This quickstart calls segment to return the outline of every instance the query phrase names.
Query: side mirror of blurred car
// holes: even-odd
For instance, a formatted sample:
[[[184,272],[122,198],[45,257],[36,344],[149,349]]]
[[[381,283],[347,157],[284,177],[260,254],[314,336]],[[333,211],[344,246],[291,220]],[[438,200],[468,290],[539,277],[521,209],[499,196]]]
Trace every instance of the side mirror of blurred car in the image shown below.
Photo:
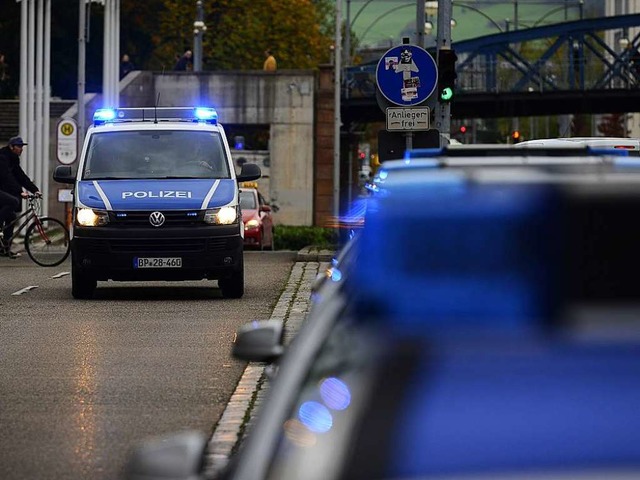
[[[275,320],[268,320],[264,321],[255,321],[241,327],[237,332],[236,340],[233,346],[232,354],[236,358],[248,361],[271,363],[281,356],[284,350],[283,341],[284,328],[281,321]]]
[[[125,480],[148,480],[153,479],[160,480],[164,479],[179,480],[198,480],[202,478],[203,460],[207,441],[207,437],[203,433],[195,431],[187,431],[150,439],[135,449],[130,456],[125,467]]]
[[[261,211],[266,212],[271,212],[272,210],[270,206],[268,205],[262,205],[260,208]]]

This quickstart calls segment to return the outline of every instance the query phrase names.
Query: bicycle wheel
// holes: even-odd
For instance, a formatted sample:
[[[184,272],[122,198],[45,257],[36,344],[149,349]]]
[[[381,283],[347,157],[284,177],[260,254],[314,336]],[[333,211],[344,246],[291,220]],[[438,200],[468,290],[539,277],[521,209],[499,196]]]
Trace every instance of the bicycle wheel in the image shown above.
[[[70,244],[69,233],[67,229],[61,221],[50,217],[41,217],[33,222],[28,228],[25,235],[25,245],[26,251],[31,259],[37,264],[41,266],[55,266],[60,264],[68,257],[70,250]]]

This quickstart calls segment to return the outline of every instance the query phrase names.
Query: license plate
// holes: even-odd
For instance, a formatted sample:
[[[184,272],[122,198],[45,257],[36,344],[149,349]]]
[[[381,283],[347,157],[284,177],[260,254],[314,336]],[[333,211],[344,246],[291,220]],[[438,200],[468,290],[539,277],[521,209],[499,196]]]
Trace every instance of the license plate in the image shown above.
[[[135,257],[134,260],[134,268],[182,268],[182,257]]]

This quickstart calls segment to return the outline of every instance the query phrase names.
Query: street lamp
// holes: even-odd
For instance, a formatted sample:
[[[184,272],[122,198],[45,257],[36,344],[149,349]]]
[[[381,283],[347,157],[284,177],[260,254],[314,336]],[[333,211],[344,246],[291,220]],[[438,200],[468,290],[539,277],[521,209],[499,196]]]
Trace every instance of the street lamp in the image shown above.
[[[193,69],[196,73],[202,71],[202,66],[203,48],[202,43],[203,39],[203,35],[207,28],[204,22],[203,4],[202,0],[197,0],[196,5],[196,19],[193,24],[194,30],[194,56]]]

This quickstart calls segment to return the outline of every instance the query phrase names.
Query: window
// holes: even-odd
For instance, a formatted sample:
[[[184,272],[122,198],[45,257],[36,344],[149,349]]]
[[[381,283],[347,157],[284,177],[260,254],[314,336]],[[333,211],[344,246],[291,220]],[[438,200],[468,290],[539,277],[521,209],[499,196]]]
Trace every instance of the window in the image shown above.
[[[89,144],[83,179],[128,178],[132,179],[155,178],[230,178],[229,166],[222,140],[218,132],[178,130],[145,130],[143,131],[129,131],[94,133]]]

